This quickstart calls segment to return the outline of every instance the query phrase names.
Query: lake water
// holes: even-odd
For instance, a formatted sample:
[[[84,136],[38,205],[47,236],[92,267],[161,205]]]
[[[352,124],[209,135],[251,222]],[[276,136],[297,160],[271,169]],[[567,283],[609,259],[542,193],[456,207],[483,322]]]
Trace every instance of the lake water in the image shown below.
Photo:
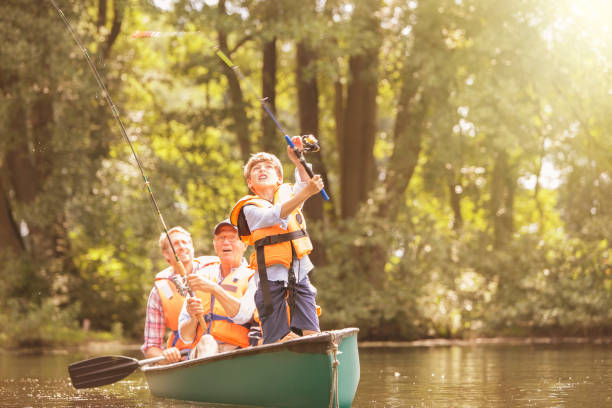
[[[607,344],[559,344],[555,345],[483,345],[393,348],[360,348],[361,378],[353,408],[378,407],[612,407],[612,346]],[[44,355],[16,355],[9,353],[0,354],[0,407],[202,407],[213,408],[215,404],[198,404],[152,397],[144,377],[139,370],[125,379],[113,385],[78,391],[71,386],[66,367],[71,363],[99,355],[117,354],[142,358],[138,351],[117,350],[112,352]]]

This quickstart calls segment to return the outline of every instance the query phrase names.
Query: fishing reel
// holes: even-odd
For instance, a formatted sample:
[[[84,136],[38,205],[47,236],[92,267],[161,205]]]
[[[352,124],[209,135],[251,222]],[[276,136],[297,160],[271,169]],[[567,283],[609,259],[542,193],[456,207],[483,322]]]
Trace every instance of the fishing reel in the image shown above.
[[[172,276],[172,280],[181,296],[185,297],[188,294],[190,294],[190,288],[188,287],[184,278],[177,275]]]
[[[301,135],[299,136],[302,142],[303,152],[306,153],[318,152],[320,149],[319,143],[317,139],[311,134],[307,134],[309,135]]]

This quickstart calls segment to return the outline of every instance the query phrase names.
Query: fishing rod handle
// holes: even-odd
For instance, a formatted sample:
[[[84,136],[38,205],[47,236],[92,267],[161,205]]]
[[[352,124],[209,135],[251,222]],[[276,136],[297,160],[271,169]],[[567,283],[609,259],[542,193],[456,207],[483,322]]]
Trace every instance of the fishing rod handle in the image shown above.
[[[285,134],[284,136],[286,141],[288,144],[294,151],[299,158],[300,156],[300,162],[307,173],[311,178],[315,175],[314,174],[312,170],[307,164],[305,160],[298,150],[297,149],[295,145],[289,136]],[[325,201],[329,201],[329,197],[324,188],[320,190],[320,194]]]
[[[187,275],[186,269],[178,257],[175,251],[175,253],[177,264],[182,276],[183,276],[186,283]],[[203,313],[197,316],[197,317],[199,324],[204,328],[202,329],[206,328],[206,326]],[[193,290],[187,284],[187,288],[188,292],[191,297],[195,297],[195,294]]]

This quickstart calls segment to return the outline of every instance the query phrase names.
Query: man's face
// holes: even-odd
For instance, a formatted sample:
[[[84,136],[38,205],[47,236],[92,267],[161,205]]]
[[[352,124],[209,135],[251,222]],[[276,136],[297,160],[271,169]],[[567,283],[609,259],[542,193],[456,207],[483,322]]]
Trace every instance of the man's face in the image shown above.
[[[236,229],[228,225],[222,225],[218,230],[217,234],[214,237],[213,241],[215,252],[222,262],[225,260],[232,262],[232,267],[236,267],[240,265],[240,262],[246,248],[244,244],[240,240]]]
[[[271,186],[275,187],[281,183],[277,170],[273,163],[270,161],[262,161],[255,164],[251,169],[249,177],[247,180],[247,185],[253,192]]]
[[[178,231],[170,233],[170,238],[173,246],[179,259],[183,264],[187,264],[193,261],[194,255],[194,250],[192,241],[190,237],[182,232]],[[169,244],[163,252],[165,259],[172,265],[174,265],[176,261],[173,252],[172,254],[172,249]]]

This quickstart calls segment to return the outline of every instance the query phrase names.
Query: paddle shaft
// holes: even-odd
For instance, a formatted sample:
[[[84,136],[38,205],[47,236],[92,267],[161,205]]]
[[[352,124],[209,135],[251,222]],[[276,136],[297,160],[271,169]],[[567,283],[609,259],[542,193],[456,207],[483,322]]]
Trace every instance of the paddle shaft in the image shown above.
[[[142,366],[159,362],[165,360],[165,356],[162,355],[158,356],[141,360],[138,361],[138,365],[141,366]]]

